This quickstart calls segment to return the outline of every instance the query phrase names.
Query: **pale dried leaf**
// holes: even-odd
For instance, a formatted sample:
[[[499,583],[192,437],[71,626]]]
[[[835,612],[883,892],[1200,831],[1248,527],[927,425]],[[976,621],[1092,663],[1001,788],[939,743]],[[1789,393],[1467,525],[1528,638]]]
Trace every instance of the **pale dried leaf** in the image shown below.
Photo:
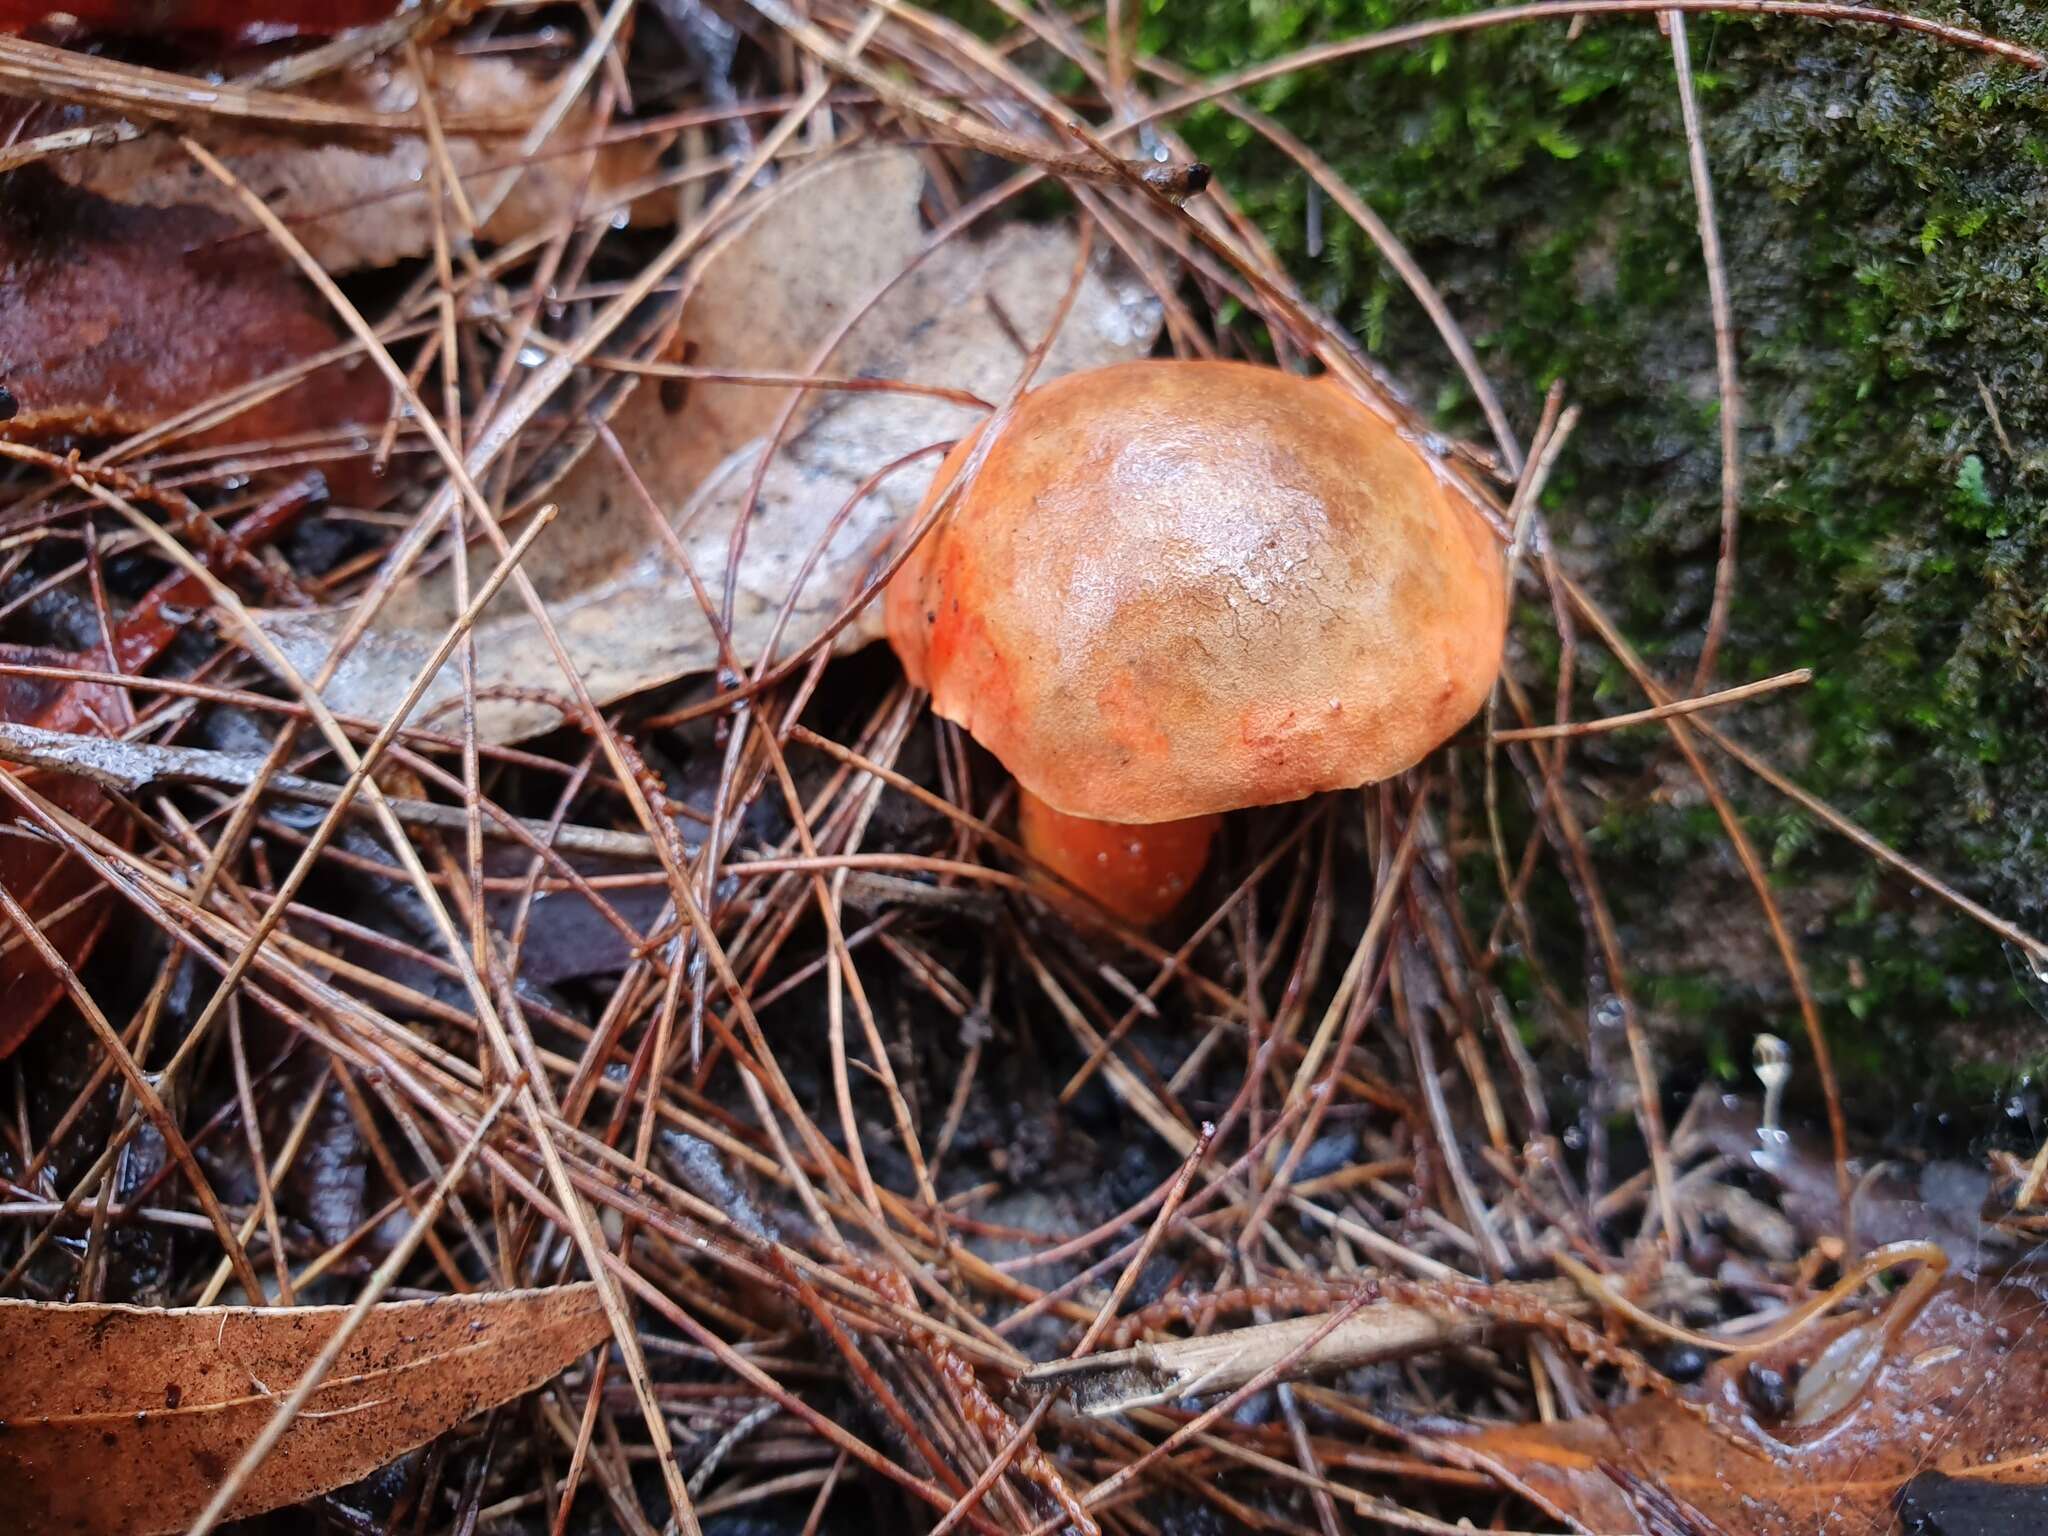
[[[199,132],[201,142],[287,223],[323,268],[336,273],[381,266],[428,253],[434,245],[432,150],[426,136],[318,140],[225,121]],[[520,175],[480,234],[499,243],[551,225],[575,212],[600,210],[653,172],[667,140],[662,136],[627,137],[592,150],[578,150],[598,136],[598,125],[581,102]],[[140,206],[201,205],[247,222],[233,191],[203,170],[170,135],[155,134],[49,162],[58,175],[113,201]],[[510,59],[443,54],[435,59],[432,97],[443,120],[494,118],[539,111],[556,86],[550,73]],[[402,60],[386,57],[304,88],[303,95],[337,105],[390,114],[413,113],[419,105],[418,79]],[[449,158],[474,203],[495,186],[517,149],[516,137],[447,137]],[[672,207],[651,196],[634,201],[628,212],[635,222],[653,222]]]
[[[158,1309],[0,1301],[0,1531],[135,1536],[184,1530],[266,1425],[346,1314],[347,1307]],[[278,1446],[249,1479],[228,1514],[240,1517],[300,1501],[348,1483],[485,1409],[531,1390],[607,1338],[608,1326],[593,1285],[386,1303],[374,1307]]]
[[[925,238],[916,210],[923,177],[913,154],[891,150],[843,156],[787,180],[699,261],[670,354],[709,369],[779,373],[806,368],[846,316],[913,258]],[[600,704],[717,665],[716,642],[685,577],[609,454],[591,452],[549,494],[563,509],[534,580],[590,692]],[[1066,228],[1011,226],[985,242],[949,241],[859,321],[824,371],[965,390],[985,399],[1000,398],[1025,362],[1017,338],[1033,341],[1050,324],[1071,280],[1077,241]],[[746,664],[759,658],[804,561],[867,477],[907,452],[954,439],[981,418],[977,409],[926,395],[813,391],[768,471],[737,575],[733,647]],[[788,397],[783,389],[670,381],[641,385],[619,409],[613,426],[653,496],[674,519],[699,578],[715,599],[724,584],[728,547],[768,430]],[[787,656],[815,639],[876,566],[937,470],[935,453],[892,475],[852,510],[806,580],[775,654]],[[410,581],[385,607],[378,626],[343,664],[325,697],[339,711],[384,717],[459,611],[448,579]],[[1039,379],[1146,354],[1159,324],[1159,306],[1136,277],[1103,262],[1090,271]],[[551,650],[518,599],[507,594],[477,624],[478,690],[561,687]],[[329,611],[266,613],[263,626],[302,673],[319,668],[348,615]],[[559,723],[555,709],[521,697],[482,697],[477,726],[485,740],[514,740]],[[451,663],[425,694],[423,713],[460,698],[459,674]],[[843,651],[879,636],[877,604],[837,638]]]
[[[1277,1365],[1280,1380],[1299,1380],[1432,1352],[1510,1328],[1483,1311],[1446,1305],[1438,1310],[1408,1302],[1370,1301],[1337,1319],[1327,1312],[1185,1338],[1166,1339],[1037,1366],[1018,1377],[1018,1390],[1025,1395],[1060,1390],[1075,1409],[1091,1416],[1107,1416],[1194,1396],[1217,1396],[1238,1389]],[[1577,1317],[1592,1309],[1582,1290],[1571,1281],[1502,1284],[1494,1290],[1504,1315],[1527,1317],[1534,1310]],[[1677,1281],[1658,1287],[1657,1299],[1667,1303],[1698,1292],[1699,1286]]]

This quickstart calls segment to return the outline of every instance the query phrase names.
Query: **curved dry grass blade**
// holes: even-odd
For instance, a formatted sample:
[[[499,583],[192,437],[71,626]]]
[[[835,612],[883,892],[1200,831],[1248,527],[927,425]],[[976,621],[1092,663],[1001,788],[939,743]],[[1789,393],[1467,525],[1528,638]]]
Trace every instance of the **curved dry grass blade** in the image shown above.
[[[1539,21],[1577,21],[1602,17],[1670,13],[1774,16],[1915,32],[1955,45],[1985,52],[2035,70],[2048,69],[2048,54],[1994,35],[1916,15],[1827,0],[1537,0],[1533,3],[1418,21],[1312,47],[1215,79],[1157,104],[1133,121],[1116,125],[1110,136],[1134,130],[1155,118],[1176,115],[1202,103],[1295,72],[1378,51],[1499,26]]]
[[[1307,143],[1268,116],[1232,95],[1217,101],[1224,110],[1246,124],[1295,161],[1368,238],[1407,287],[1437,331],[1479,404],[1510,477],[1522,476],[1525,456],[1492,381],[1488,378],[1471,343],[1439,291],[1405,245],[1376,211]],[[1148,70],[1176,83],[1184,83],[1179,71],[1169,74],[1155,63],[1148,62]]]

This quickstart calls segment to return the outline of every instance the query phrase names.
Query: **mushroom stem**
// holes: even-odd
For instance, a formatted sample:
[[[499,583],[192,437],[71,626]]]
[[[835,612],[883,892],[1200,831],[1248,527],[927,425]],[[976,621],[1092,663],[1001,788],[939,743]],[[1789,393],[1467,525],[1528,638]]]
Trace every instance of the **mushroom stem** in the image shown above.
[[[1022,844],[1031,855],[1112,913],[1139,927],[1165,918],[1182,902],[1202,870],[1221,818],[1214,814],[1150,824],[1124,824],[1071,815],[1054,808],[1019,784],[1019,821]]]

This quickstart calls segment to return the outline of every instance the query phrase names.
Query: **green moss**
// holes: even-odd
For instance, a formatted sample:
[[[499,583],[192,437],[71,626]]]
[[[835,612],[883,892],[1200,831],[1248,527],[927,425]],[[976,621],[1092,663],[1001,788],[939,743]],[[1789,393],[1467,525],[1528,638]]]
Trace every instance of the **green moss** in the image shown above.
[[[2038,929],[2048,925],[2048,219],[2048,85],[2013,66],[1903,34],[1785,20],[1691,18],[1690,41],[1717,188],[1746,394],[1741,585],[1722,674],[1727,681],[1810,664],[1819,680],[1798,698],[1743,712],[1737,727],[1810,786],[1913,857]],[[1718,543],[1718,411],[1712,334],[1668,43],[1648,18],[1502,28],[1354,59],[1256,87],[1251,100],[1309,142],[1386,218],[1443,290],[1525,433],[1548,383],[1561,378],[1585,415],[1546,500],[1558,542],[1668,678],[1689,677],[1705,622]],[[1844,1057],[1891,1084],[1918,1083],[1936,1025],[1967,1020],[1979,1039],[2039,1018],[1997,945],[1726,768],[1783,892],[1826,894],[1802,907],[1802,940]],[[1729,1026],[1796,1032],[1768,963],[1725,975],[1699,956],[1698,925],[1760,926],[1713,821],[1642,735],[1588,743],[1581,758],[1606,795],[1593,835],[1660,1005],[1694,1021],[1723,1061]],[[1426,320],[1358,230],[1326,208],[1322,251],[1308,253],[1308,179],[1242,123],[1211,107],[1183,125],[1270,234],[1313,298],[1343,319],[1453,428],[1479,436],[1485,425]],[[1381,0],[1147,0],[1141,46],[1208,74],[1447,9]],[[1952,6],[1953,20],[2048,44],[2048,11],[2028,0]],[[1612,710],[1639,702],[1612,659],[1586,652],[1579,708]]]

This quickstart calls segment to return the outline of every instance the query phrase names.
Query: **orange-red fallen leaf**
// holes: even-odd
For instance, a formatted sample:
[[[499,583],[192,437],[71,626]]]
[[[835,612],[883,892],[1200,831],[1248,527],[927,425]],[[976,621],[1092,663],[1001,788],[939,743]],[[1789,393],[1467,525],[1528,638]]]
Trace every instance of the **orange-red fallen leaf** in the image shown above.
[[[0,0],[0,31],[14,32],[40,26],[74,24],[97,30],[154,33],[177,31],[230,35],[252,32],[265,36],[296,34],[325,35],[384,18],[398,9],[399,0],[153,0],[146,6],[131,0],[65,0],[55,5],[46,0]]]
[[[0,1531],[55,1536],[142,1536],[185,1529],[264,1427],[349,1310],[343,1307],[154,1309],[0,1301]],[[535,1388],[602,1341],[609,1330],[593,1285],[379,1304],[369,1315],[277,1447],[244,1486],[227,1513],[239,1518],[309,1498],[358,1478],[485,1409]]]
[[[1443,1442],[1452,1458],[1495,1471],[1536,1498],[1553,1516],[1613,1536],[1893,1536],[1901,1494],[1916,1477],[2040,1491],[2034,1522],[2010,1530],[2048,1530],[2048,1272],[1991,1280],[1953,1279],[1942,1284],[1845,1411],[1803,1429],[1770,1410],[1781,1387],[1790,1394],[1827,1347],[1870,1317],[1841,1318],[1804,1330],[1751,1364],[1717,1366],[1690,1395],[1716,1409],[1733,1440],[1666,1398],[1646,1397],[1608,1416],[1555,1425],[1502,1428]]]
[[[0,884],[20,903],[52,946],[74,966],[81,964],[97,942],[111,914],[112,900],[91,868],[53,844],[21,833],[12,801],[0,803]],[[65,987],[5,915],[0,917],[0,1056],[4,1059],[32,1032],[62,995]],[[72,684],[0,674],[0,720],[44,724],[56,729],[88,729],[95,716],[117,722],[120,702],[114,690],[102,685]],[[33,772],[24,777],[36,793],[70,816],[107,832],[116,814],[112,800],[85,779]],[[45,666],[77,666],[81,659],[69,652],[0,645],[0,661]],[[52,717],[82,720],[79,725],[55,724]]]
[[[11,825],[21,819],[11,799],[0,801],[0,880],[69,965],[82,966],[104,930],[113,907],[113,896],[89,866],[47,841],[25,835]],[[124,691],[99,683],[0,672],[0,721],[84,734],[110,734],[127,718]],[[6,917],[0,916],[0,1057],[4,1059],[29,1036],[63,994],[65,986]],[[180,631],[175,610],[205,605],[208,591],[196,577],[177,572],[157,584],[114,625],[110,669],[138,673],[163,652]],[[228,535],[201,544],[195,553],[203,565],[219,570],[281,534],[312,497],[313,487],[303,481],[254,510]],[[108,796],[90,782],[61,775],[30,772],[24,782],[65,813],[126,843],[133,828]],[[23,666],[108,670],[110,660],[104,648],[83,654],[0,643],[0,662]]]
[[[331,348],[342,338],[318,299],[265,240],[218,213],[192,207],[130,208],[69,188],[40,172],[14,173],[0,190],[0,379],[18,405],[13,419],[0,423],[0,435],[16,441],[42,442],[126,435]],[[266,440],[385,420],[389,391],[371,364],[333,363],[188,441],[195,443]],[[348,458],[328,473],[341,495],[351,473],[367,479],[359,458]]]

